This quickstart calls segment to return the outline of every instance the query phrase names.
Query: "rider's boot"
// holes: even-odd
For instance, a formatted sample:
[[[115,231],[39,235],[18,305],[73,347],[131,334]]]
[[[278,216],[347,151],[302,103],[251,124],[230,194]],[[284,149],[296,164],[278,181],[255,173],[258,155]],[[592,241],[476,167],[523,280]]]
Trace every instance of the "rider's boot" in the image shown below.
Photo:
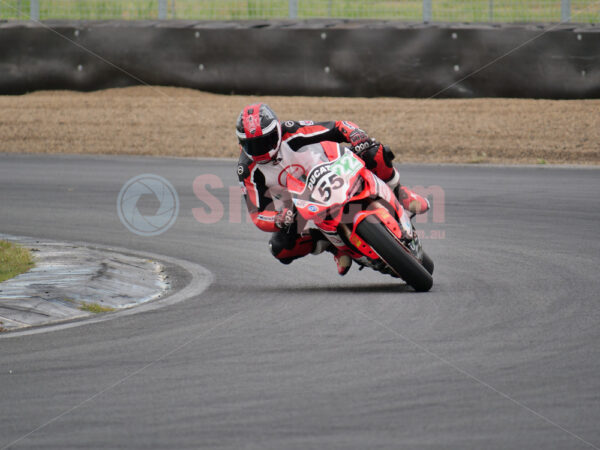
[[[316,255],[321,253],[325,251],[332,253],[337,266],[338,274],[343,276],[348,272],[352,264],[352,259],[348,255],[344,254],[328,240],[325,240],[321,238],[316,240],[312,254]]]
[[[403,208],[415,214],[422,214],[426,212],[430,209],[430,204],[428,200],[415,192],[400,184],[400,176],[398,171],[394,168],[394,174],[386,183],[393,191]]]
[[[338,274],[342,276],[346,274],[350,269],[352,264],[352,260],[347,254],[343,253],[338,250],[334,255],[334,259],[337,266]]]

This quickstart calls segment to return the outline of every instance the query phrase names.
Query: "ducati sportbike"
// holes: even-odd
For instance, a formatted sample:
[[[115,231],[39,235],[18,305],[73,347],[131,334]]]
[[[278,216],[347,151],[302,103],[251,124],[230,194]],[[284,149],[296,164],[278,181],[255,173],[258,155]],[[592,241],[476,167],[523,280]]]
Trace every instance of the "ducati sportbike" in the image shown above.
[[[310,145],[298,151],[299,158],[302,152],[312,152],[311,159],[314,163],[307,173],[287,173],[285,186],[298,213],[298,231],[305,234],[316,228],[343,254],[347,255],[363,268],[368,267],[403,280],[417,291],[428,291],[432,286],[433,260],[423,251],[421,243],[408,215],[388,185],[373,174],[352,151],[334,142],[323,142],[319,144]]]

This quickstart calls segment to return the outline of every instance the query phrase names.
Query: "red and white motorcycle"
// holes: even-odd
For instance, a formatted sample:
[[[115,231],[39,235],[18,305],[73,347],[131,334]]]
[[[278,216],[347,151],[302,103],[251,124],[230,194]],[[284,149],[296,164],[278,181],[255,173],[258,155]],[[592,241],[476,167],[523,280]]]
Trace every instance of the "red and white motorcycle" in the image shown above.
[[[286,188],[298,213],[298,231],[306,234],[312,227],[317,229],[340,251],[350,257],[363,268],[367,267],[402,279],[417,291],[428,291],[432,287],[434,263],[423,250],[421,243],[408,215],[389,187],[364,166],[364,162],[350,150],[333,142],[321,142],[323,155],[307,174],[297,178],[289,173],[286,178]]]

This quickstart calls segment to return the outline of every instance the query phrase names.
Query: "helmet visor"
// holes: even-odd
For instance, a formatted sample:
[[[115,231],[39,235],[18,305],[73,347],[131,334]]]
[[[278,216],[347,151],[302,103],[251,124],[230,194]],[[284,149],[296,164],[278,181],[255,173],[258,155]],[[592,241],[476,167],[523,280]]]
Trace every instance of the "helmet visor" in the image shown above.
[[[253,138],[249,139],[241,139],[240,143],[243,149],[248,155],[253,156],[261,156],[277,148],[279,141],[279,134],[277,129],[273,130],[275,131],[266,135]]]

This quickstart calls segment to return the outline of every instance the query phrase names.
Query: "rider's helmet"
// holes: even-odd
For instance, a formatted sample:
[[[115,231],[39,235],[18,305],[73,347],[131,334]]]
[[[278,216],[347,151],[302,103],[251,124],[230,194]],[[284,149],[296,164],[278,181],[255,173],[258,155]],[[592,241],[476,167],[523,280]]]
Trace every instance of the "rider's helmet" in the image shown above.
[[[264,163],[275,160],[281,144],[281,126],[274,112],[267,104],[262,103],[258,103],[245,107],[238,117],[236,127],[236,133],[242,150],[252,159],[258,163]]]

